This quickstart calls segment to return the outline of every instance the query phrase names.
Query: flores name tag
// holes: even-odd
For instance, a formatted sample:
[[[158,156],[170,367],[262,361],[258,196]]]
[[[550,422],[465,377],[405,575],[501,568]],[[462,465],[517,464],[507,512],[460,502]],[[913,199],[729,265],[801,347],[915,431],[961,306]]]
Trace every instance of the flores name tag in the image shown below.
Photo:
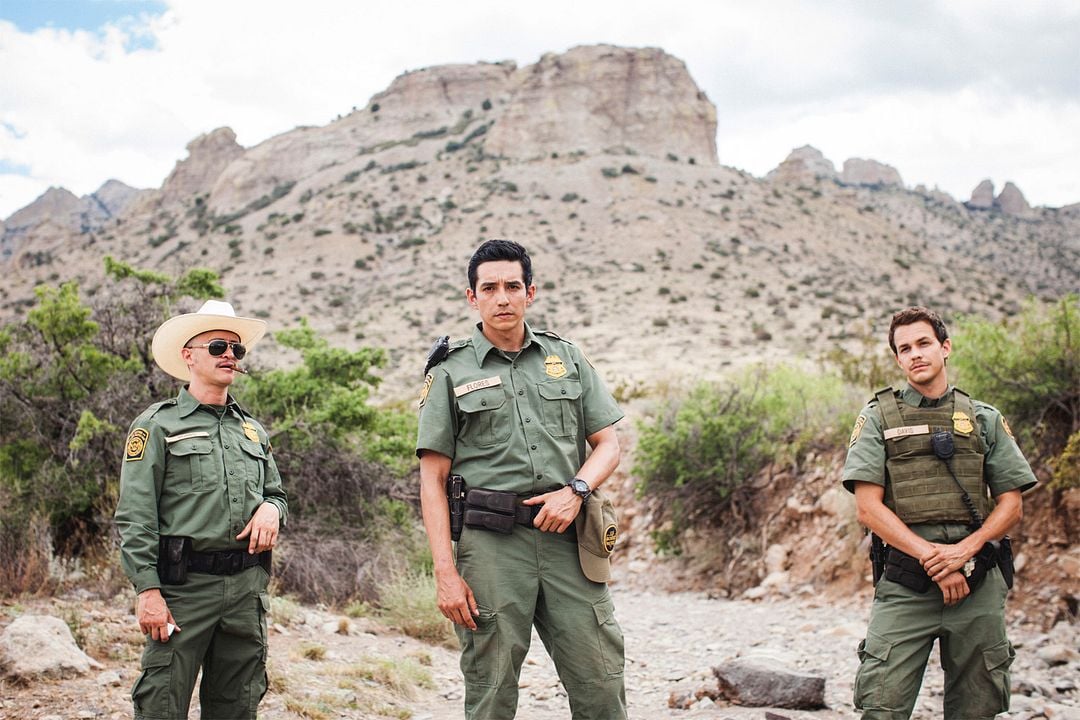
[[[454,388],[454,395],[459,398],[471,392],[478,390],[501,385],[502,383],[500,375],[467,383]]]
[[[898,427],[885,430],[883,435],[886,440],[910,436],[928,434],[931,432],[928,424]]]

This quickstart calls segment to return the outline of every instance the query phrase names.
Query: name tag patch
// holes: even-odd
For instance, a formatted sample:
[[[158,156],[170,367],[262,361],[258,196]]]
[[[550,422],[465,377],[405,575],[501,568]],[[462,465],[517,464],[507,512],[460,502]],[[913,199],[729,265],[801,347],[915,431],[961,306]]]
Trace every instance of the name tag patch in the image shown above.
[[[454,387],[454,393],[455,397],[459,398],[474,391],[487,388],[501,385],[502,381],[500,375],[488,378],[471,382]]]
[[[885,430],[883,435],[886,440],[910,436],[928,434],[931,432],[928,424],[898,427]]]
[[[192,431],[183,433],[166,437],[165,442],[170,445],[187,439],[204,437],[209,438],[210,436],[209,432],[205,431]]]

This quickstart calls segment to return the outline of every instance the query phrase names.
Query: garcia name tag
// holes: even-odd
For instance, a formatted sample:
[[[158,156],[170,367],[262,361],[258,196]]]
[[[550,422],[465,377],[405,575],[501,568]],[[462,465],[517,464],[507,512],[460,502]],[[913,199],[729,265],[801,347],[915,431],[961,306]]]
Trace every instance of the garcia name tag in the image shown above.
[[[897,427],[885,430],[883,435],[886,440],[916,435],[929,434],[930,430],[929,425],[924,424],[922,425]]]
[[[454,395],[459,398],[471,392],[482,389],[501,385],[502,381],[500,376],[495,376],[467,383],[454,387]]]

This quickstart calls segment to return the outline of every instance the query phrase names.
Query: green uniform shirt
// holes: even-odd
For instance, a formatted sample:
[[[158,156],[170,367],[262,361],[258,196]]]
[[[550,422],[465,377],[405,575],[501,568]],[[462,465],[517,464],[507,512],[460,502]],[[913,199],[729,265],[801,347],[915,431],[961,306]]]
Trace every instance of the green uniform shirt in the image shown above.
[[[1010,490],[1026,490],[1035,485],[1037,481],[1011,433],[1001,413],[994,406],[972,399],[980,434],[987,450],[984,460],[984,478],[993,497]],[[853,430],[842,475],[843,486],[852,493],[856,481],[885,485],[886,452],[881,413],[876,400],[871,400],[861,412]],[[936,400],[927,399],[906,383],[904,388],[897,392],[898,399],[914,407],[932,407],[952,402],[953,386],[949,386],[944,396]]]
[[[546,492],[566,484],[574,476],[586,458],[586,438],[620,420],[624,415],[579,348],[551,333],[532,331],[526,324],[524,346],[515,359],[492,345],[478,326],[471,339],[453,343],[450,354],[428,373],[421,401],[417,451],[430,450],[452,458],[452,472],[463,476],[468,486],[527,494]]]
[[[132,422],[121,473],[120,496],[115,517],[121,540],[121,565],[138,592],[160,586],[157,570],[159,536],[190,536],[195,551],[239,549],[248,547],[248,540],[235,540],[262,502],[270,502],[278,509],[283,525],[287,514],[287,501],[265,429],[230,398],[225,408],[201,404],[183,387],[176,398],[151,406]]]

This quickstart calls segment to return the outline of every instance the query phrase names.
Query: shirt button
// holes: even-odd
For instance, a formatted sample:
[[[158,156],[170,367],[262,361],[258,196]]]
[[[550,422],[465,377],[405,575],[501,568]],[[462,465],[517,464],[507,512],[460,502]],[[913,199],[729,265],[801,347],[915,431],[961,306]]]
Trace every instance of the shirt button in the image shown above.
[[[481,403],[482,406],[486,406],[487,404],[486,400],[482,400]]]
[[[519,390],[518,393],[519,396],[524,394],[524,390]]]
[[[537,449],[537,445],[534,444],[530,446],[532,450],[536,450]]]
[[[232,500],[233,503],[237,503],[239,502],[239,498],[235,497],[233,497]]]
[[[566,394],[566,390],[564,389],[562,389],[561,392],[564,396]]]
[[[227,473],[231,476],[235,475],[234,474],[234,471],[230,471]]]
[[[525,419],[526,424],[527,423],[531,422],[531,418],[527,417]]]
[[[228,444],[224,444],[224,449],[229,449],[230,446]]]
[[[538,480],[543,478],[543,474],[542,473],[538,473],[536,476],[536,477]]]

